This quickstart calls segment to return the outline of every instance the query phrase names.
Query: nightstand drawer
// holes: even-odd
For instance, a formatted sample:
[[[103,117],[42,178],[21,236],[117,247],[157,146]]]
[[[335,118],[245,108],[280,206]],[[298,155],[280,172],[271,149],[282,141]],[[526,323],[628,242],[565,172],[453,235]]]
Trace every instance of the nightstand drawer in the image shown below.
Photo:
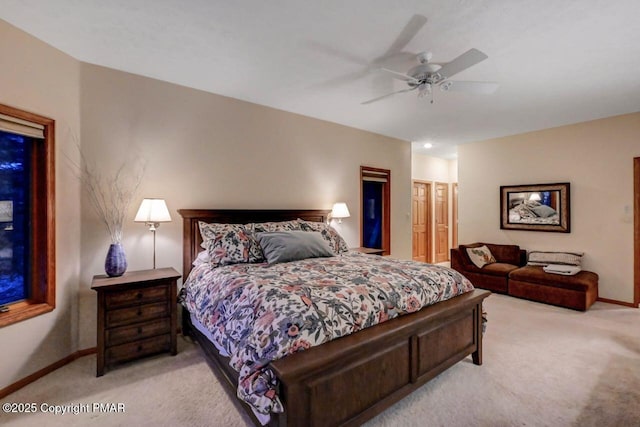
[[[167,302],[158,302],[160,303],[149,304],[114,310],[106,311],[105,327],[107,328],[132,324],[133,323],[141,322],[171,315],[170,314],[170,309]]]
[[[161,319],[135,325],[108,329],[105,331],[106,335],[105,340],[105,346],[109,347],[158,335],[170,333],[170,318],[166,317]]]
[[[154,301],[162,300],[166,300],[169,298],[170,286],[157,286],[155,287],[143,288],[127,290],[124,291],[105,293],[105,303],[106,309],[110,309],[135,304],[143,304]]]
[[[111,362],[120,362],[128,360],[135,359],[139,357],[161,352],[166,351],[170,349],[171,339],[170,334],[164,335],[134,342],[111,347],[106,349],[106,357]]]

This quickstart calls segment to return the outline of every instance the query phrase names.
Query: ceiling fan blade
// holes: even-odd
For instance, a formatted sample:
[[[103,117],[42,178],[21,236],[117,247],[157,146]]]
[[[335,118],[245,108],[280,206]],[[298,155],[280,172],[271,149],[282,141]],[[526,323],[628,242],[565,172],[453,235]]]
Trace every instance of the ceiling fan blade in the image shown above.
[[[418,14],[414,14],[400,34],[398,36],[391,46],[390,46],[382,57],[389,56],[401,51],[415,36],[420,29],[426,24],[427,18]]]
[[[458,57],[442,66],[437,72],[445,79],[449,78],[458,73],[488,58],[488,56],[482,52],[474,48],[472,48]]]
[[[390,93],[367,101],[361,102],[361,105],[369,104],[378,101],[392,96],[397,94],[412,91],[416,89],[417,89],[417,85],[416,87],[402,90]]]
[[[419,84],[419,80],[416,79],[406,74],[398,72],[388,69],[382,67],[378,69],[380,70],[390,74],[394,77],[401,80],[412,83]]]
[[[321,89],[328,89],[343,85],[352,83],[368,75],[370,73],[366,70],[365,70],[355,72],[346,74],[329,79],[319,83],[313,84],[309,86],[310,88]]]
[[[447,81],[439,85],[443,91],[462,92],[467,92],[479,94],[492,94],[499,88],[499,84],[496,82],[489,82],[467,81]]]
[[[315,41],[311,41],[306,44],[312,48],[316,51],[348,62],[366,67],[370,65],[367,60],[356,55],[350,53]]]

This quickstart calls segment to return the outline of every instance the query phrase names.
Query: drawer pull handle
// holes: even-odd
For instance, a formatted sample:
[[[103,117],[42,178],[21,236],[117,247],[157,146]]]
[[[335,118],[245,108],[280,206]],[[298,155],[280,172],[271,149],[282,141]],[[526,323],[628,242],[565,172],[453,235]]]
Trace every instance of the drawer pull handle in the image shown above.
[[[144,295],[140,292],[138,292],[136,296],[137,299],[141,299],[143,296]]]

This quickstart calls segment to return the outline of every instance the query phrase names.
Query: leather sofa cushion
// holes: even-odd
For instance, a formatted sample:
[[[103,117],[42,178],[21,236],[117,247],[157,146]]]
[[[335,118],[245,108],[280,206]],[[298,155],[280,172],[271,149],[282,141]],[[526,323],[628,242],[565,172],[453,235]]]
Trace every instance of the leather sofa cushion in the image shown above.
[[[510,271],[509,279],[518,281],[567,289],[579,291],[585,291],[591,288],[597,287],[598,283],[598,274],[588,271],[582,271],[575,275],[569,276],[548,273],[544,272],[543,267],[533,266],[527,266]]]
[[[482,268],[477,270],[478,274],[479,273],[495,276],[502,276],[507,277],[513,271],[519,268],[517,265],[510,264],[498,262],[494,263],[488,264]]]

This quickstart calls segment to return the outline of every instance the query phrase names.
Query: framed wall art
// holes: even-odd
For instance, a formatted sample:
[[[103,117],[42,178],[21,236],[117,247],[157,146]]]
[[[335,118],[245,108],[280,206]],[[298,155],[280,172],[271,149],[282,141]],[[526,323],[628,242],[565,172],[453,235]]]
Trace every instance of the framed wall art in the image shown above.
[[[570,183],[556,183],[554,184],[543,184],[504,186],[500,186],[501,224],[501,229],[558,232],[570,233]]]

